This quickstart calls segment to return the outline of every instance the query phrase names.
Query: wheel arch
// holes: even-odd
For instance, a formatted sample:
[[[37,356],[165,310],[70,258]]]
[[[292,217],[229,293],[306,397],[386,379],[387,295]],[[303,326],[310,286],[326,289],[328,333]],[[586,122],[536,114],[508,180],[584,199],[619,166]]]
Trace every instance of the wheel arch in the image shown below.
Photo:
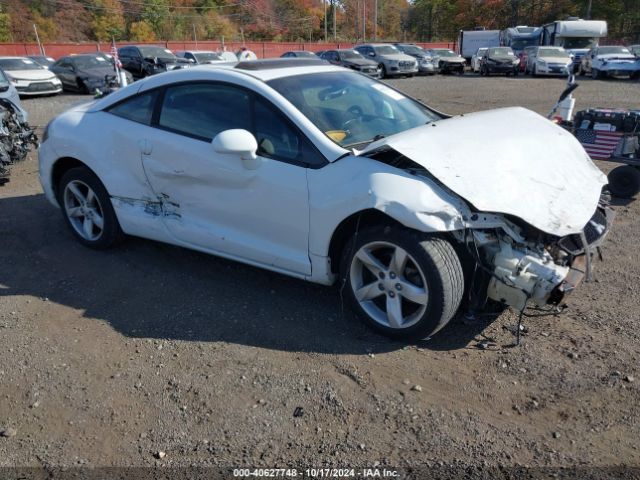
[[[348,242],[356,232],[373,225],[381,227],[392,226],[398,226],[404,228],[408,228],[398,221],[389,215],[375,208],[369,208],[352,214],[341,221],[332,233],[328,252],[331,263],[331,272],[335,274],[339,273],[340,260],[344,249]]]
[[[62,157],[57,159],[53,165],[51,172],[51,187],[57,202],[59,191],[58,193],[59,184],[65,173],[73,168],[82,167],[87,169],[99,178],[93,170],[85,163],[73,157]]]

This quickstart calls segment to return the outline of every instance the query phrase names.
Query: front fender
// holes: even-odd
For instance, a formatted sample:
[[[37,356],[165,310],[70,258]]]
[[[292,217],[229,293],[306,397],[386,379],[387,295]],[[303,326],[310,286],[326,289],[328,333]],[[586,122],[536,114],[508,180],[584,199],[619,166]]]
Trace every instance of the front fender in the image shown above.
[[[358,212],[369,209],[379,210],[409,228],[425,232],[445,232],[463,229],[471,215],[469,208],[463,201],[456,196],[447,192],[428,177],[413,174],[366,157],[349,156],[321,169],[308,171],[310,214],[309,250],[312,255],[328,256],[330,242],[334,232],[344,219]]]

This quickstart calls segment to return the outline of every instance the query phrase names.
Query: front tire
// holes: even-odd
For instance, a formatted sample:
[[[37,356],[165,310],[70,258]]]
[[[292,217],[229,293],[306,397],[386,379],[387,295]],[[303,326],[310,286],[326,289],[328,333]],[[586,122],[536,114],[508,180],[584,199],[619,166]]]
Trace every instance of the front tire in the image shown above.
[[[356,314],[371,328],[389,337],[414,341],[427,338],[439,331],[452,319],[460,304],[464,290],[464,278],[460,260],[451,244],[444,239],[399,227],[386,227],[364,230],[351,240],[345,248],[341,264],[341,277],[345,283],[344,288]]]
[[[94,249],[107,249],[119,242],[123,236],[108,193],[103,185],[96,175],[86,167],[77,167],[69,170],[62,176],[58,188],[58,200],[66,223],[80,243]]]
[[[640,169],[636,167],[628,165],[615,167],[608,175],[608,179],[609,183],[608,187],[610,191],[615,197],[628,199],[632,198],[640,192]]]

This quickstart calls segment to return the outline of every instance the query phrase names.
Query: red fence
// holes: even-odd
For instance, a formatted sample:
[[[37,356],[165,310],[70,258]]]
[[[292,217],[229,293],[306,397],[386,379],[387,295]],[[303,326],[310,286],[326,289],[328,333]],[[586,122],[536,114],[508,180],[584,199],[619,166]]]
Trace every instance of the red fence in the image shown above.
[[[225,42],[213,41],[189,42],[169,41],[167,42],[154,42],[149,44],[158,45],[163,45],[174,51],[181,50],[220,50],[224,49],[235,52],[243,45],[256,53],[259,58],[278,57],[287,51],[300,50],[316,51],[341,48],[351,48],[355,44],[346,42],[334,43],[314,43],[280,42]],[[111,46],[110,43],[79,43],[75,44],[65,43],[47,43],[43,45],[47,55],[57,59],[62,56],[74,53],[89,53],[97,51],[109,52]],[[40,51],[38,45],[34,43],[0,43],[0,56],[12,56],[39,55]],[[438,43],[416,43],[426,48],[448,48],[455,49],[455,43],[442,42]],[[118,46],[134,44],[143,44],[140,42],[119,42]]]

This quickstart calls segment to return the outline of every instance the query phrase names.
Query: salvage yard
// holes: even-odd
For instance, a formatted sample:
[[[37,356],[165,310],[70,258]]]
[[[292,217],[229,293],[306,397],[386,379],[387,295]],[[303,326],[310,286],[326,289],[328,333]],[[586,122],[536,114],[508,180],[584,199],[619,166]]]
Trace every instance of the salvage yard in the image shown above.
[[[432,340],[409,346],[371,333],[343,307],[338,289],[314,285],[252,267],[163,244],[132,238],[114,250],[99,253],[80,246],[41,192],[35,154],[13,169],[11,182],[0,188],[0,433],[0,466],[123,466],[322,467],[454,465],[599,466],[640,465],[640,202],[614,199],[616,222],[603,247],[604,262],[595,262],[595,281],[583,285],[570,299],[570,308],[559,315],[525,319],[521,347],[512,347],[517,317],[511,310],[468,326],[458,317]],[[546,116],[563,88],[565,80],[552,78],[454,77],[440,76],[393,80],[389,83],[440,110],[454,114],[520,104]],[[587,107],[640,108],[640,82],[625,80],[597,81],[579,77],[576,111]],[[23,100],[32,124],[42,127],[56,114],[88,97],[79,94]],[[477,138],[477,142],[498,142],[510,132],[507,118],[493,139]],[[611,166],[597,163],[607,173]]]

